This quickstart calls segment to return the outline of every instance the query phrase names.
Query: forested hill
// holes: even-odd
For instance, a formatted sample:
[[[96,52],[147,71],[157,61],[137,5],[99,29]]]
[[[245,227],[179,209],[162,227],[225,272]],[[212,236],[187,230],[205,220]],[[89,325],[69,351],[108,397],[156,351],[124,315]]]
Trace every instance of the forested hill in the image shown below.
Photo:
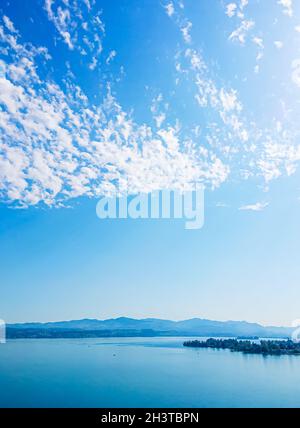
[[[89,319],[43,323],[34,323],[12,324],[7,325],[7,338],[26,337],[102,337],[157,336],[181,336],[224,337],[246,337],[255,336],[263,338],[289,338],[293,329],[286,327],[266,327],[259,324],[242,321],[214,321],[197,318],[180,321],[165,320],[152,318],[138,319],[122,317],[107,320]]]

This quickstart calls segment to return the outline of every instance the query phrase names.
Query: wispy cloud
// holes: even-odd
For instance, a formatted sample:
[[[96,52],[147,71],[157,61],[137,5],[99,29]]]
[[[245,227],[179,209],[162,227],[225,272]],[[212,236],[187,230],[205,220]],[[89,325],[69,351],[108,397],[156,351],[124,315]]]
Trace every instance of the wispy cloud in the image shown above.
[[[239,210],[242,211],[254,211],[259,212],[257,211],[262,211],[266,208],[268,207],[269,203],[258,202],[254,204],[245,205],[240,207]]]
[[[278,0],[278,4],[282,6],[283,10],[283,13],[288,16],[291,17],[293,16],[293,0]]]
[[[175,10],[174,11],[174,6],[173,2],[169,2],[171,3],[166,4],[165,8],[168,16],[170,17],[174,14]]]
[[[200,150],[190,149],[189,144],[181,141],[180,128],[170,126],[153,130],[149,126],[137,124],[121,107],[108,89],[104,102],[98,106],[91,105],[81,89],[73,83],[68,82],[68,90],[50,81],[43,81],[36,72],[37,68],[30,50],[16,41],[8,46],[11,60],[1,61],[2,76],[0,80],[0,130],[2,136],[0,166],[0,192],[3,200],[16,201],[23,206],[34,205],[42,201],[49,205],[56,205],[67,199],[85,195],[90,197],[127,191],[133,193],[140,191],[147,192],[155,189],[168,188],[188,189],[198,181],[212,183],[216,186],[226,179],[227,169],[217,157],[206,158]],[[2,30],[2,40],[8,41],[8,35]],[[45,53],[43,49],[36,48],[37,52]],[[20,51],[26,58],[18,56]]]
[[[49,20],[53,23],[59,35],[70,50],[75,50],[79,51],[81,55],[89,57],[89,69],[96,69],[97,60],[103,49],[102,40],[105,35],[105,27],[101,17],[101,12],[94,10],[95,3],[88,0],[83,1],[81,4],[74,0],[45,0],[44,6]]]
[[[61,1],[45,0],[43,12],[53,28],[53,38],[71,56],[76,54],[86,72],[94,76],[97,72],[102,76],[103,99],[97,102],[86,94],[67,60],[64,78],[48,77],[53,64],[48,47],[35,45],[25,41],[10,17],[3,15],[0,25],[0,193],[2,200],[24,206],[39,204],[58,205],[71,198],[82,196],[94,197],[126,190],[133,193],[163,188],[188,189],[198,181],[210,188],[217,188],[232,177],[236,180],[260,180],[265,187],[283,174],[290,175],[294,173],[300,160],[300,128],[294,117],[299,117],[282,95],[279,101],[280,115],[271,117],[264,123],[249,110],[245,94],[237,76],[229,82],[219,73],[220,68],[205,49],[199,49],[193,29],[197,29],[197,21],[189,17],[183,2],[173,1],[165,3],[161,9],[164,18],[174,23],[177,37],[172,57],[173,72],[168,68],[168,90],[161,88],[159,79],[145,108],[150,114],[149,120],[137,120],[134,111],[127,111],[118,100],[114,87],[114,73],[106,73],[117,53],[113,46],[103,47],[106,32],[101,12],[94,1]],[[284,42],[274,37],[266,37],[248,14],[248,1],[242,0],[226,4],[224,19],[231,27],[226,28],[227,38],[237,42],[236,49],[241,45],[248,64],[248,49],[253,49],[256,67],[266,60],[267,42],[283,51]],[[290,73],[283,85],[297,89],[300,84],[299,60],[295,56],[290,63]],[[260,203],[244,206],[239,209],[258,211],[267,206]],[[259,92],[259,96],[262,104],[269,94]],[[294,22],[290,29],[296,37]],[[286,19],[276,7],[281,19]],[[284,5],[289,11],[289,2]],[[183,109],[190,114],[182,114]]]

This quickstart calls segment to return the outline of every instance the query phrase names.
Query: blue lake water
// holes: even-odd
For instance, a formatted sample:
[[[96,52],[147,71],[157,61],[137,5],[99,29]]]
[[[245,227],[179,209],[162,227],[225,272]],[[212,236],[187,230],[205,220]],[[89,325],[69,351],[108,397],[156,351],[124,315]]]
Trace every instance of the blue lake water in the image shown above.
[[[113,339],[46,340],[12,340],[0,346],[0,407],[266,407],[300,407],[300,357],[267,357],[207,349],[192,349],[182,347],[184,338],[139,338]]]

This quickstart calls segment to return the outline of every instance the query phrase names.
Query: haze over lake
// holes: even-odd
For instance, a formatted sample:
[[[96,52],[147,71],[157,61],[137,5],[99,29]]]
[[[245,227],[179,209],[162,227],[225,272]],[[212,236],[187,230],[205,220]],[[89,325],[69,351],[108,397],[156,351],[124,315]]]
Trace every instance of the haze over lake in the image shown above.
[[[207,349],[189,349],[181,346],[185,338],[121,338],[68,340],[64,339],[41,339],[11,340],[0,346],[0,407],[176,407],[298,407],[300,402],[300,357],[267,357]]]

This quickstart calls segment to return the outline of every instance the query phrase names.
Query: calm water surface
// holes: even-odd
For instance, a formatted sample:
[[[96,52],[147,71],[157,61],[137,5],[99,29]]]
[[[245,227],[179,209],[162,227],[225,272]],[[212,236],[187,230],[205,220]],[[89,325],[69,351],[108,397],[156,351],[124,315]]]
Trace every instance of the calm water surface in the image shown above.
[[[246,407],[300,407],[300,357],[266,357],[206,349],[192,349],[182,347],[184,338],[125,338],[127,339],[29,340],[12,340],[0,346],[0,407]]]

